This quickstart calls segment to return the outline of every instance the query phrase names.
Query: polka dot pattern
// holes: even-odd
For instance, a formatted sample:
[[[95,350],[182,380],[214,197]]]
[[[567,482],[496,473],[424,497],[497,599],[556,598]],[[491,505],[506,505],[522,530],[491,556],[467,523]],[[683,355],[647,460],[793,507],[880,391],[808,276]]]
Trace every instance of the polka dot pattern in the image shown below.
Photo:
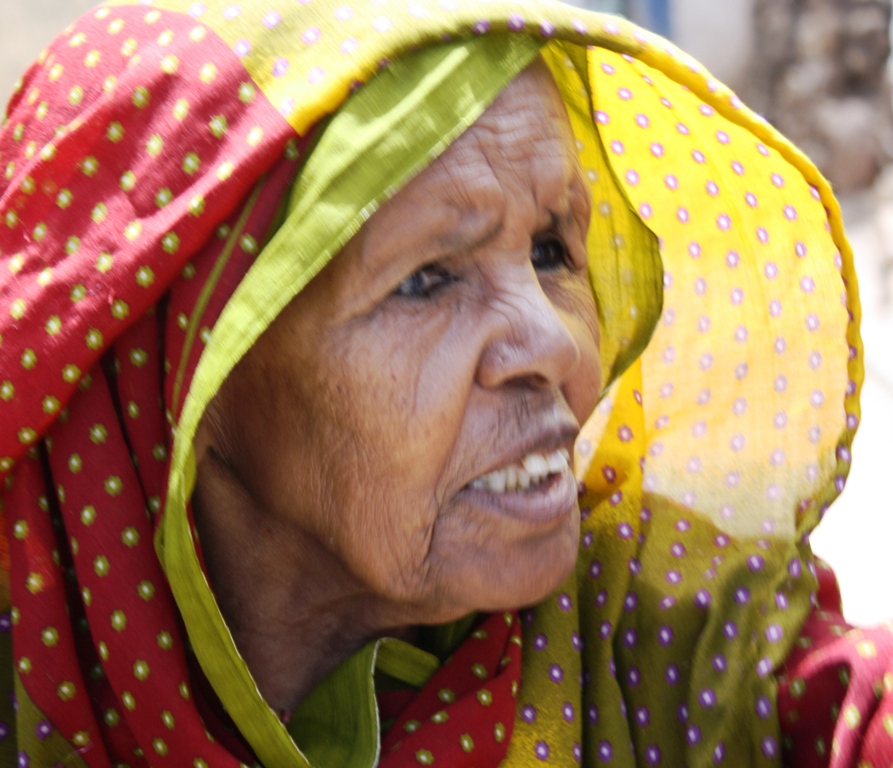
[[[233,766],[254,760],[243,744],[196,707],[206,685],[194,667],[153,541],[167,486],[169,456],[193,374],[223,307],[263,246],[304,147],[298,138],[402,50],[449,35],[530,34],[551,42],[544,55],[563,87],[594,202],[592,243],[610,232],[618,265],[594,261],[606,327],[602,350],[607,372],[631,368],[606,396],[578,445],[584,519],[577,572],[548,600],[506,623],[500,659],[483,653],[472,635],[387,736],[395,762],[426,765],[574,765],[779,765],[783,755],[774,677],[796,639],[816,583],[805,536],[846,482],[861,366],[850,258],[830,193],[809,164],[683,53],[619,20],[557,7],[498,1],[473,9],[448,0],[414,2],[399,9],[377,0],[331,4],[162,1],[152,6],[106,6],[81,19],[47,50],[22,84],[0,136],[0,269],[9,274],[0,287],[0,472],[13,471],[4,496],[12,605],[7,629],[20,690],[15,757],[20,765],[37,764],[57,746],[76,748],[97,764]],[[664,263],[663,314],[641,362],[646,317],[660,299],[623,260],[653,254],[658,239]],[[835,703],[834,717],[859,734],[870,714],[861,698]],[[624,241],[640,219],[655,235]],[[13,727],[2,721],[0,750]]]

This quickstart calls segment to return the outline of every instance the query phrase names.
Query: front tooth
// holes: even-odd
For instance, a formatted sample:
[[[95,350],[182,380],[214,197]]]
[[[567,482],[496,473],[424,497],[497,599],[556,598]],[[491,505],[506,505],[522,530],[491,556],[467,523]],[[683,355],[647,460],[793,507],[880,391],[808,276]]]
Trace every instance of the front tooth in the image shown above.
[[[488,480],[489,488],[492,492],[503,493],[506,491],[506,487],[507,479],[505,471],[493,471],[487,476]]]
[[[568,450],[563,448],[559,450],[559,452],[568,465],[570,464],[570,454]]]
[[[475,479],[471,484],[471,487],[475,489],[482,490],[486,490],[489,486],[486,478],[483,477]]]
[[[548,474],[549,469],[547,460],[540,454],[529,454],[522,459],[523,468],[532,476]]]
[[[518,474],[519,470],[514,466],[509,466],[506,471],[506,490],[510,492],[515,491],[518,487]]]
[[[521,489],[525,491],[529,489],[531,482],[531,475],[527,471],[522,469],[523,470],[518,470],[518,482]]]
[[[568,461],[561,451],[557,451],[550,454],[546,457],[548,466],[550,472],[558,472],[562,471],[568,467]]]

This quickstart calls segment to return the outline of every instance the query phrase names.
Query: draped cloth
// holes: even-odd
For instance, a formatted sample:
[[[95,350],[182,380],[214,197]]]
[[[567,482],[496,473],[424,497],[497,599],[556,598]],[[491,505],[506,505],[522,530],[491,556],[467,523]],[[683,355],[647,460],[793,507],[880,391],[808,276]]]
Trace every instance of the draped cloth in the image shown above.
[[[777,678],[810,612],[818,582],[807,536],[845,484],[863,377],[856,279],[836,200],[812,164],[683,52],[622,20],[547,3],[495,2],[186,2],[161,0],[149,4],[111,3],[81,18],[42,53],[13,98],[0,137],[0,459],[6,536],[0,550],[10,613],[0,621],[3,685],[15,691],[16,711],[2,712],[0,761],[23,765],[283,766],[460,765],[781,765]],[[490,616],[431,674],[382,735],[371,673],[384,646],[363,649],[370,666],[351,696],[310,695],[328,703],[320,723],[357,723],[352,748],[329,751],[299,711],[287,727],[261,698],[205,579],[188,503],[196,473],[191,439],[205,407],[240,356],[382,202],[469,125],[538,51],[548,64],[565,101],[594,199],[589,268],[602,326],[601,362],[612,383],[576,446],[584,523],[577,569],[553,596],[516,616]]]

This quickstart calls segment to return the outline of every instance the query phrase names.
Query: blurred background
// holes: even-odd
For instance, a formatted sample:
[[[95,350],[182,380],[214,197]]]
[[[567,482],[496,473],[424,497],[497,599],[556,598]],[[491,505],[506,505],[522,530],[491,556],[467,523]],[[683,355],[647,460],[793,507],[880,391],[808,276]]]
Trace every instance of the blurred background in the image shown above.
[[[576,5],[623,15],[669,38],[703,62],[719,78],[737,90],[750,106],[768,118],[815,160],[840,195],[860,277],[867,372],[863,396],[863,421],[853,449],[854,462],[847,488],[812,539],[815,551],[833,565],[840,579],[846,616],[854,623],[874,623],[893,620],[893,105],[889,59],[891,0],[573,0]],[[4,16],[0,31],[0,101],[4,105],[20,74],[59,30],[96,3],[92,0],[3,0]]]

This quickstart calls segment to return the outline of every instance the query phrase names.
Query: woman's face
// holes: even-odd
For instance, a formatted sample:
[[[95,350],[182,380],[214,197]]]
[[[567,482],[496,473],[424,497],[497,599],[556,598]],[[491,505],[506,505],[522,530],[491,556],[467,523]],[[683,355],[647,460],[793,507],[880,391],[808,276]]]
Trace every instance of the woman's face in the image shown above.
[[[335,557],[345,571],[374,596],[404,610],[407,623],[448,621],[473,611],[514,608],[546,597],[564,578],[575,563],[580,523],[574,476],[566,458],[601,389],[598,319],[587,273],[586,239],[591,200],[582,176],[564,106],[546,67],[540,62],[520,75],[485,113],[441,157],[384,205],[278,318],[229,377],[212,410],[225,438],[216,449],[276,530],[300,532]]]

